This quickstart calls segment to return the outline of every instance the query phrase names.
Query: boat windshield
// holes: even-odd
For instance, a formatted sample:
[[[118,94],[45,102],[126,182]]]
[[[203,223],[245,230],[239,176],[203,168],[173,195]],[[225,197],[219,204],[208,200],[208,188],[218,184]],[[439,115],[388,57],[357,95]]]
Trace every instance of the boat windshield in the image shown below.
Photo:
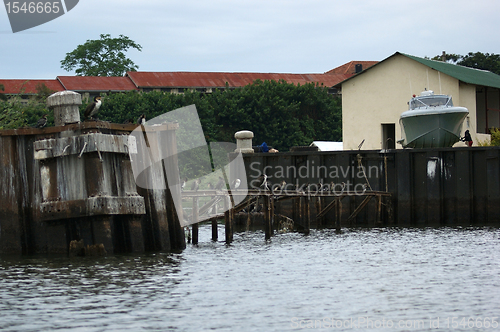
[[[442,106],[449,106],[449,107],[453,106],[452,100],[450,96],[431,96],[427,97],[421,97],[413,98],[410,102],[410,109],[422,108]]]

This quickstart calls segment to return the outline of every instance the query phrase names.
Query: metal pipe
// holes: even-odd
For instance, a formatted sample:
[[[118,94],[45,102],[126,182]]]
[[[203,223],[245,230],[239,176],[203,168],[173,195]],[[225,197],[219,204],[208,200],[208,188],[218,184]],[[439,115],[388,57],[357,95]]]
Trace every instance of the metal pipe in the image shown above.
[[[83,147],[78,157],[79,158],[81,158],[84,151],[87,145],[87,142],[85,142]]]

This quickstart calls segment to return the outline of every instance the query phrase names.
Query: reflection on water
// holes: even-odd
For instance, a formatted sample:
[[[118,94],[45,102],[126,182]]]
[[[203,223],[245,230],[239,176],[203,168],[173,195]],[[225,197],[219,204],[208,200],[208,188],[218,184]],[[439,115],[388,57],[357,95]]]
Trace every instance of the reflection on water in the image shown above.
[[[452,330],[451,317],[468,318],[500,317],[500,282],[500,231],[496,229],[394,229],[348,230],[339,235],[332,230],[313,230],[309,236],[296,233],[278,234],[266,243],[263,232],[237,233],[233,245],[210,242],[211,230],[208,225],[200,227],[200,244],[175,254],[126,255],[98,258],[37,257],[0,257],[0,329],[4,331],[37,331],[51,329],[90,331],[133,330],[157,330],[198,331],[202,330],[243,331],[286,331],[314,325],[330,330],[337,320],[352,320],[355,324],[365,319],[377,325],[375,331],[428,331],[431,319],[440,318],[441,331]],[[421,321],[426,325],[387,329],[380,325],[383,320],[396,322]],[[333,330],[371,330],[355,325]],[[457,330],[472,331],[469,327],[458,326]]]

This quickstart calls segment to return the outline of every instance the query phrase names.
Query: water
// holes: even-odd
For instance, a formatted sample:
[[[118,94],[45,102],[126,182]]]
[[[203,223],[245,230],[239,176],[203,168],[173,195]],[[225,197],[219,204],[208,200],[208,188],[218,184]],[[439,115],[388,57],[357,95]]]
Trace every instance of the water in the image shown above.
[[[77,331],[141,331],[145,330],[174,331],[285,331],[315,328],[321,330],[352,331],[427,331],[438,323],[441,331],[477,331],[480,323],[490,331],[500,330],[500,229],[394,229],[348,230],[339,235],[332,230],[314,230],[307,236],[295,233],[278,234],[266,243],[263,232],[237,233],[233,245],[210,242],[211,231],[209,226],[200,226],[200,246],[189,246],[186,250],[174,254],[122,255],[98,258],[36,257],[0,257],[0,331],[72,330]],[[218,237],[224,239],[223,230]]]

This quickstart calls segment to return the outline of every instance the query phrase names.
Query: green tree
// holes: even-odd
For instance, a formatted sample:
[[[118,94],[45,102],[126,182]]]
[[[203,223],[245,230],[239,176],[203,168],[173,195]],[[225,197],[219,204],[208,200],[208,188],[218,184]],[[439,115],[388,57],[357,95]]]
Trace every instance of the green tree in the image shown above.
[[[466,55],[461,57],[461,59],[456,63],[459,65],[465,66],[478,69],[487,70],[500,75],[500,54],[493,54],[477,52],[473,53],[474,52],[470,52]]]
[[[36,96],[30,98],[27,102],[23,102],[19,96],[15,96],[6,101],[0,101],[0,129],[16,129],[18,128],[34,126],[41,117],[45,114],[49,114],[47,126],[53,125],[53,115],[47,110],[46,101]]]
[[[67,71],[71,71],[76,68],[75,72],[77,76],[122,76],[128,71],[135,71],[139,68],[133,61],[126,57],[124,52],[131,48],[141,51],[142,47],[133,41],[128,36],[121,35],[117,38],[111,38],[110,34],[101,34],[99,40],[88,40],[82,45],[78,45],[76,49],[66,55],[65,59],[61,61],[61,68]]]
[[[281,151],[287,151],[291,146],[308,145],[314,140],[341,141],[341,105],[340,98],[329,95],[326,88],[312,84],[296,85],[281,81],[257,81],[242,88],[217,90],[210,94],[205,94],[194,91],[187,91],[182,94],[173,94],[158,92],[145,93],[133,92],[107,95],[98,114],[101,120],[120,123],[127,119],[136,120],[143,112],[150,119],[180,107],[195,104],[207,142],[234,142],[234,133],[241,130],[250,130],[254,132],[256,145],[264,142]]]
[[[47,110],[46,99],[53,91],[43,84],[41,84],[36,86],[37,94],[31,97],[27,100],[22,100],[21,95],[24,94],[25,88],[21,87],[18,95],[15,95],[6,100],[0,100],[0,129],[15,129],[25,127],[33,127],[41,117],[45,114],[49,115],[47,119],[47,126],[53,125],[54,121],[52,113]]]
[[[470,52],[466,55],[452,54],[445,54],[446,59],[444,61],[459,65],[483,70],[487,70],[499,75],[500,75],[500,54],[493,54],[477,52]],[[443,61],[443,55],[438,55],[434,57],[433,56],[432,60]]]

